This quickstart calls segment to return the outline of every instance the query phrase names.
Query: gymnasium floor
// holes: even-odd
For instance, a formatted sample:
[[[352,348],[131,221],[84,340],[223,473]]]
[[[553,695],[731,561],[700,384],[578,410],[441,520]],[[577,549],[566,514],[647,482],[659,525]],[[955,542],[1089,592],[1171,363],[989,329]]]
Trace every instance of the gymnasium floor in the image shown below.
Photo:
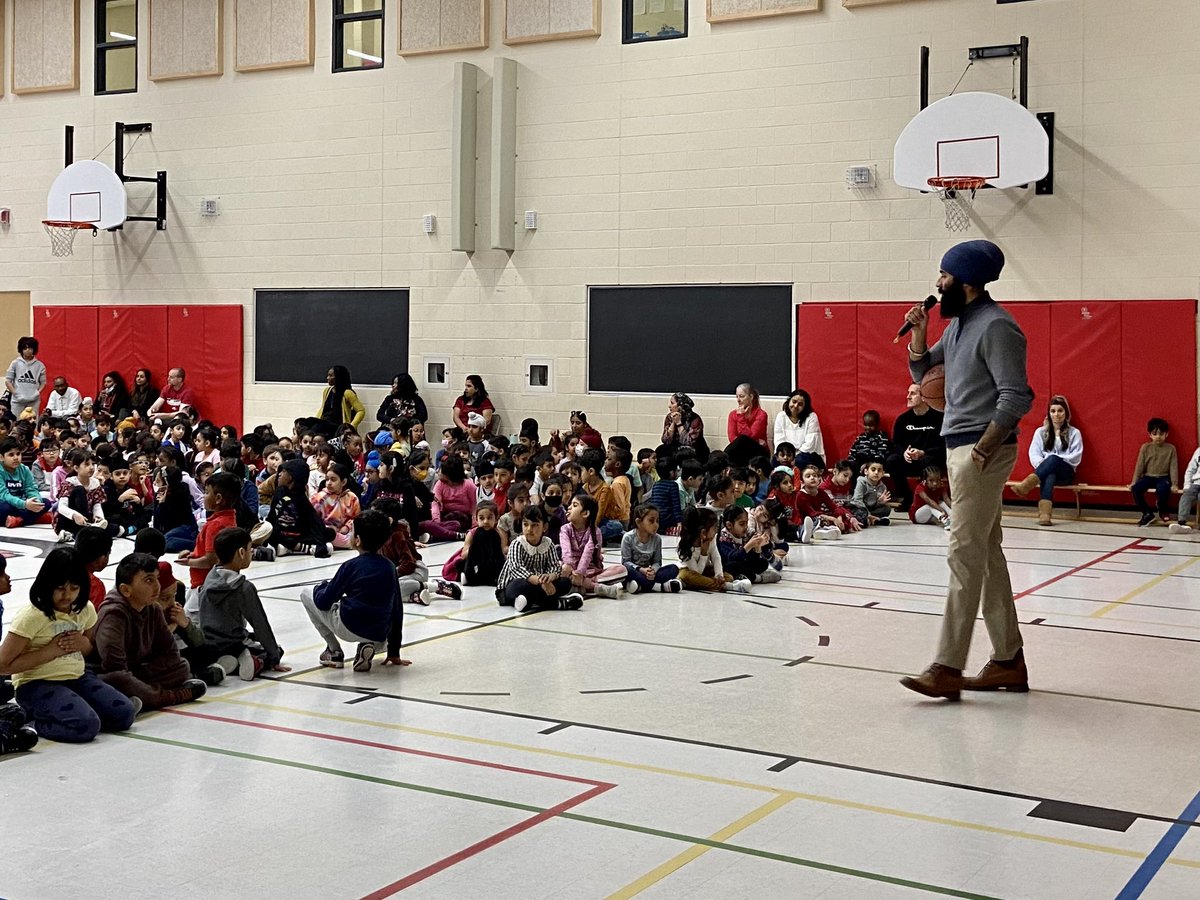
[[[0,759],[0,896],[13,900],[79,895],[128,898],[261,896],[287,898],[416,896],[454,898],[732,897],[867,898],[936,894],[963,897],[1198,897],[1200,889],[1200,541],[1133,526],[1061,524],[1049,530],[1012,517],[1006,541],[1034,690],[1026,695],[970,694],[959,704],[924,700],[897,685],[899,675],[923,669],[932,654],[947,577],[942,530],[907,524],[796,550],[780,584],[757,587],[752,595],[645,595],[589,600],[582,611],[515,616],[481,588],[410,612],[405,631],[412,667],[360,674],[316,668],[319,643],[297,600],[301,587],[328,576],[341,561],[291,557],[250,570],[295,671],[268,681],[226,683],[199,703],[139,718],[131,732],[79,748],[44,742],[33,753]],[[49,540],[48,529],[0,534],[14,582],[5,619],[16,613]],[[970,668],[983,664],[987,644],[980,624]],[[453,549],[445,544],[425,552],[435,571]]]

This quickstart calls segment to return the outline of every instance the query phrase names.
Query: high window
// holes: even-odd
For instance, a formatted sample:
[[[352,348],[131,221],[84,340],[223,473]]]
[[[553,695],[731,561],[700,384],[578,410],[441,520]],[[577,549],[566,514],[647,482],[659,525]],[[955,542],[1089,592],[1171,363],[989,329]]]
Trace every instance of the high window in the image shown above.
[[[138,17],[137,0],[97,0],[95,10],[96,36],[95,67],[95,91],[96,95],[135,92],[137,88],[137,27]]]
[[[633,43],[687,37],[688,0],[623,0],[623,43]]]
[[[384,0],[335,0],[333,23],[333,72],[340,72],[383,67]]]

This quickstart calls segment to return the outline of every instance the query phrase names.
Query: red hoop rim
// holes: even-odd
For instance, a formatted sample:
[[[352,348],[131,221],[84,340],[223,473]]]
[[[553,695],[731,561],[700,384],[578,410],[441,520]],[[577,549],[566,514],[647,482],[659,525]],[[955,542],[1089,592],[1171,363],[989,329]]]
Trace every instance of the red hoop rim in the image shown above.
[[[42,220],[42,224],[47,227],[68,228],[79,230],[89,229],[96,231],[97,227],[94,223],[88,222],[65,221],[53,220]]]
[[[929,178],[927,182],[929,186],[940,189],[965,190],[975,190],[984,186],[987,182],[987,177],[961,176],[939,177]]]

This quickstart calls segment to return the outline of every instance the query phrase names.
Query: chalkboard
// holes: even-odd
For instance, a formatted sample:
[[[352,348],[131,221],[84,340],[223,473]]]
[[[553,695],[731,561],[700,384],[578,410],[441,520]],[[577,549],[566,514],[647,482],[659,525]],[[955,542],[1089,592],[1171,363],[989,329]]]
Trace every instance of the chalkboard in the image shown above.
[[[588,391],[606,392],[732,394],[738,383],[749,382],[763,395],[786,396],[792,389],[793,357],[793,309],[791,285],[604,286],[590,288],[588,311]]]
[[[255,290],[255,382],[324,383],[328,367],[339,363],[350,369],[353,385],[390,385],[396,373],[408,370],[409,294],[408,289],[317,289],[263,290]]]

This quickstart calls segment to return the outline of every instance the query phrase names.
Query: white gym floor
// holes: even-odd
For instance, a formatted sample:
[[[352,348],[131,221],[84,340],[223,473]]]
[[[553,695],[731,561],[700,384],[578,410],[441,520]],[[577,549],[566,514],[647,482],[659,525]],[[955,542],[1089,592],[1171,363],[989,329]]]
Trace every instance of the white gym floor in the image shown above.
[[[1004,898],[1200,897],[1200,541],[1155,528],[1079,523],[1038,529],[1030,519],[1006,519],[1006,545],[1031,677],[1030,694],[965,694],[962,703],[925,700],[896,683],[931,661],[947,579],[944,531],[900,520],[895,526],[795,550],[782,582],[745,595],[657,594],[588,600],[583,610],[519,616],[497,606],[489,588],[467,588],[463,599],[407,608],[405,654],[415,665],[360,674],[317,668],[320,643],[297,600],[301,587],[329,576],[345,558],[289,557],[250,569],[293,672],[246,684],[234,678],[197,703],[140,717],[130,732],[76,747],[43,741],[32,753],[0,758],[0,898],[385,897],[395,893],[444,898],[748,897],[867,898],[928,894]],[[47,528],[0,533],[14,583],[5,620],[18,610],[51,536]],[[435,574],[454,546],[439,545],[423,553]],[[980,623],[969,668],[984,664],[988,645]],[[131,546],[118,540],[112,567]]]

